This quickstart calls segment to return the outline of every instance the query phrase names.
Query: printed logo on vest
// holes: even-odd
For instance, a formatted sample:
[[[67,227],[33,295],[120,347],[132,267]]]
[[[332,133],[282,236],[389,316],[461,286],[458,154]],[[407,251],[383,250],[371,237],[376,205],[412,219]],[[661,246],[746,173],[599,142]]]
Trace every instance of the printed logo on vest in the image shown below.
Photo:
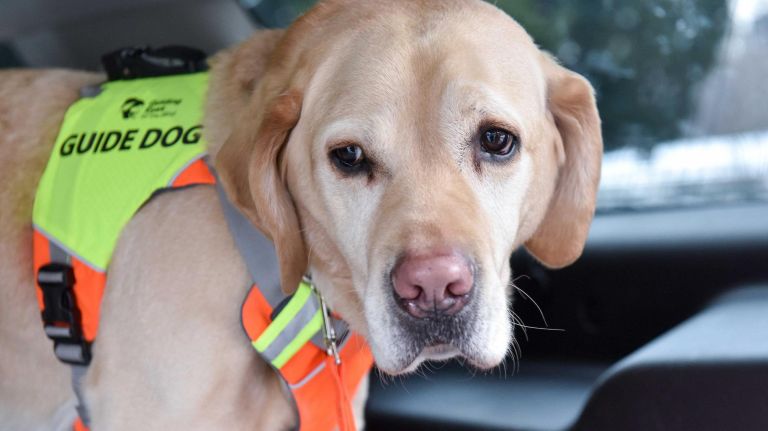
[[[176,116],[179,107],[182,103],[182,99],[176,98],[154,99],[147,102],[139,98],[134,97],[130,97],[123,102],[120,109],[122,113],[122,117],[127,120],[134,119],[145,119],[166,118]]]
[[[141,107],[145,105],[144,101],[140,99],[131,97],[125,100],[121,107],[122,115],[124,119],[132,118],[136,116],[140,110]]]

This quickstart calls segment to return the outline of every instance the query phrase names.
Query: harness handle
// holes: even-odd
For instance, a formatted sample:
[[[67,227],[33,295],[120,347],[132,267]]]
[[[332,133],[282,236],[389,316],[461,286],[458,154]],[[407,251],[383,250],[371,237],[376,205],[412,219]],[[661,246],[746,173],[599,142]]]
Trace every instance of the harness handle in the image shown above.
[[[145,46],[124,48],[103,55],[101,60],[109,81],[162,76],[199,72],[208,70],[205,53],[197,49],[183,46],[170,46],[155,48]]]

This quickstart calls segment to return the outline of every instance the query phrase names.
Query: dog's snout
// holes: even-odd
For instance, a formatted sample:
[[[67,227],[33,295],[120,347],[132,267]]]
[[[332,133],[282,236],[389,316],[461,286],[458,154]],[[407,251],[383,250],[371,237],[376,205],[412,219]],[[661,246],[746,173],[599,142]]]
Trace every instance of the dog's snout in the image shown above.
[[[420,318],[436,314],[453,314],[461,310],[468,301],[474,280],[473,273],[466,258],[455,251],[447,252],[432,251],[428,253],[406,255],[395,267],[392,276],[394,291],[400,305],[412,316]]]

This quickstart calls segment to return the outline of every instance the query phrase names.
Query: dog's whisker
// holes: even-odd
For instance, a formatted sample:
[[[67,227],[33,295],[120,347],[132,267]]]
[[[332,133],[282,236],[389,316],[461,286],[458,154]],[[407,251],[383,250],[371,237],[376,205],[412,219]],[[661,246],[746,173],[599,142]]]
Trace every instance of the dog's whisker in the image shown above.
[[[526,325],[519,324],[517,325],[525,329],[531,329],[545,331],[564,332],[567,331],[563,328],[554,328],[530,326]]]
[[[513,362],[513,374],[515,374],[519,373],[521,358],[522,360],[522,349],[520,345],[515,338],[514,340],[513,338],[513,345],[516,351],[515,358]]]
[[[525,276],[519,276],[519,277],[511,281],[511,285],[514,289],[518,291],[526,298],[532,302],[537,309],[540,315],[545,326],[549,326],[546,318],[541,308],[535,300],[527,293],[521,288],[514,283],[518,279]]]
[[[523,333],[526,340],[526,341],[530,340],[528,338],[527,330],[528,326],[524,324],[521,318],[511,309],[509,311],[512,324],[515,326],[518,326],[522,328]]]

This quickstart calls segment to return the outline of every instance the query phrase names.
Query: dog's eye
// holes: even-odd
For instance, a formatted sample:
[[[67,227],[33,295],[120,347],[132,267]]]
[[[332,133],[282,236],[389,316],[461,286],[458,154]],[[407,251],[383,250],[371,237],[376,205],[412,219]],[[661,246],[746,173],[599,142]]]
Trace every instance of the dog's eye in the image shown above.
[[[511,155],[515,150],[519,143],[519,138],[514,134],[505,130],[497,128],[490,128],[481,133],[480,142],[481,148],[484,152],[494,156],[503,157]]]
[[[368,169],[369,165],[363,151],[359,146],[351,144],[331,150],[330,157],[335,166],[344,173],[352,174],[364,171]]]

